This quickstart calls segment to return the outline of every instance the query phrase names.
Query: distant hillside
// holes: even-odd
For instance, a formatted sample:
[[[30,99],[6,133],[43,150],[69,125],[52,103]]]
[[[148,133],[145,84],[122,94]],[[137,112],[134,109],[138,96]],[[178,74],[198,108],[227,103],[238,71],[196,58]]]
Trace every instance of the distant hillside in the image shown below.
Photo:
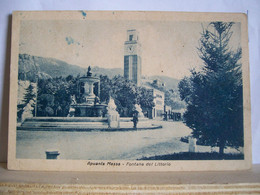
[[[18,78],[21,80],[27,80],[34,81],[38,71],[38,76],[41,78],[49,78],[72,75],[75,76],[83,72],[85,72],[85,69],[75,65],[71,65],[63,61],[55,59],[50,58],[46,58],[28,55],[29,54],[19,54],[19,63]]]
[[[24,54],[19,54],[19,65],[18,76],[19,80],[26,80],[35,81],[36,76],[38,71],[38,76],[41,78],[45,78],[45,79],[49,78],[60,77],[60,76],[65,77],[69,75],[77,76],[78,74],[82,75],[86,73],[87,72],[87,68],[83,68],[79,66],[69,64],[63,61],[51,58],[46,58]],[[120,74],[121,75],[123,74],[123,70],[119,68],[108,69],[95,66],[96,67],[92,67],[92,71],[94,75],[101,75],[101,74],[109,76],[111,78],[116,75]]]
[[[108,69],[95,66],[90,68],[92,69],[91,70],[94,75],[96,74],[97,75],[106,75],[110,78],[112,78],[117,75],[119,75],[123,76],[123,69],[119,68],[116,68]]]
[[[73,75],[74,76],[86,74],[87,70],[87,66],[86,69],[76,65],[72,65],[60,60],[52,58],[47,58],[29,55],[27,54],[19,54],[19,67],[18,76],[19,80],[29,80],[34,82],[38,71],[38,77],[46,79],[50,78],[61,77],[59,76],[65,77],[69,75]],[[92,71],[93,75],[107,75],[110,79],[117,75],[123,75],[123,68],[113,68],[111,69],[103,68],[96,66],[92,66]],[[150,76],[149,79],[153,80],[158,79],[165,83],[167,89],[177,89],[179,80],[170,77],[164,76]]]
[[[166,88],[169,90],[170,89],[177,89],[178,87],[179,80],[177,79],[166,76],[149,76],[149,78],[155,80],[155,79],[159,79],[160,80],[166,84]]]

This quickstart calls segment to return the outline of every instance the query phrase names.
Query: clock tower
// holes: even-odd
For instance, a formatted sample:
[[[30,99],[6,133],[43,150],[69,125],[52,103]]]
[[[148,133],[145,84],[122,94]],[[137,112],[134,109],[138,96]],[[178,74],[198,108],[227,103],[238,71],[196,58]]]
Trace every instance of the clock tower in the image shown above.
[[[124,46],[124,76],[125,78],[133,81],[139,86],[141,81],[141,55],[140,57],[141,51],[141,44],[139,43],[138,36],[138,32],[134,29],[132,30],[127,30],[127,41],[125,41]]]

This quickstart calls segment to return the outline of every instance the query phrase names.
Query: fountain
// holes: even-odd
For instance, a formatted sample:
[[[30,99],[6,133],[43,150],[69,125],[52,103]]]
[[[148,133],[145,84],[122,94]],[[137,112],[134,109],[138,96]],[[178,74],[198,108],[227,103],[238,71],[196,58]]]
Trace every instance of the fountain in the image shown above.
[[[31,130],[54,131],[81,131],[104,130],[108,130],[112,131],[117,130],[132,130],[132,117],[124,118],[120,118],[119,114],[116,109],[116,105],[113,99],[111,97],[108,105],[100,103],[99,99],[100,91],[100,79],[92,76],[91,69],[92,68],[88,67],[87,75],[80,77],[78,83],[78,91],[77,98],[75,95],[71,97],[71,103],[69,111],[68,117],[32,117],[31,112],[25,112],[23,117],[24,119],[21,125],[17,126],[17,130]],[[139,114],[139,129],[152,129],[161,128],[161,126],[155,125],[150,122],[148,118],[144,118],[140,105],[135,105],[135,110],[137,110]],[[94,86],[97,82],[97,91],[95,96],[94,90]],[[29,106],[25,108],[30,111],[31,111],[31,107]],[[54,150],[55,155],[58,155],[57,151]],[[53,151],[49,151],[50,155]]]
[[[105,108],[108,106],[106,104],[102,104],[99,102],[100,88],[100,79],[92,76],[91,69],[89,65],[87,75],[79,78],[78,88],[80,99],[79,97],[80,101],[76,103],[75,97],[72,98],[72,102],[70,110],[69,116],[82,117],[102,117],[104,112],[105,112]],[[94,93],[94,84],[97,83],[98,85],[98,92],[97,97]],[[83,86],[83,90],[82,91],[81,86]]]

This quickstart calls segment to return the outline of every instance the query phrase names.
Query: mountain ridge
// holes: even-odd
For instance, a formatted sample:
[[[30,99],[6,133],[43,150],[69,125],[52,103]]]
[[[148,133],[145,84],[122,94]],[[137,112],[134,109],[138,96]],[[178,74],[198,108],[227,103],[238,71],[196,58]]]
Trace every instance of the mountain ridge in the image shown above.
[[[53,58],[46,58],[38,56],[34,56],[27,54],[19,54],[18,79],[23,80],[31,80],[31,81],[35,80],[37,74],[39,78],[45,78],[45,79],[58,77],[62,76],[65,77],[71,75],[75,76],[80,75],[86,74],[88,68],[84,68],[77,65],[73,65],[61,60]],[[93,66],[91,70],[92,70],[93,75],[106,75],[111,78],[119,74],[119,75],[123,75],[123,70],[119,68],[115,68],[109,69],[105,68],[101,68],[97,66]]]
[[[40,78],[46,79],[50,78],[61,77],[59,76],[66,77],[72,75],[74,76],[86,74],[88,68],[84,68],[77,65],[70,64],[64,61],[58,59],[52,58],[48,58],[26,54],[19,54],[19,58],[18,77],[19,80],[25,80],[36,81],[36,74]],[[96,66],[92,66],[91,69],[93,75],[107,75],[111,80],[114,76],[119,75],[123,76],[123,68],[105,68]],[[153,80],[158,79],[165,83],[167,89],[176,89],[180,80],[171,77],[165,76],[153,75],[155,76],[149,76],[149,79]]]

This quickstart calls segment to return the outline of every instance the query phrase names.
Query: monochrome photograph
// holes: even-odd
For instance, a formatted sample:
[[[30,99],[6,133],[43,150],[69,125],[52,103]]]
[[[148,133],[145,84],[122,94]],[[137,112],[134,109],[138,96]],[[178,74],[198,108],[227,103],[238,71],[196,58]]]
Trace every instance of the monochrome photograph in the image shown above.
[[[219,14],[188,13],[138,12],[100,12],[74,11],[70,12],[17,12],[13,14],[11,76],[9,122],[9,145],[8,164],[11,169],[64,170],[110,170],[114,171],[155,170],[202,170],[207,169],[218,170],[247,169],[251,161],[250,107],[247,34],[246,19],[244,15],[234,14],[223,15]]]

